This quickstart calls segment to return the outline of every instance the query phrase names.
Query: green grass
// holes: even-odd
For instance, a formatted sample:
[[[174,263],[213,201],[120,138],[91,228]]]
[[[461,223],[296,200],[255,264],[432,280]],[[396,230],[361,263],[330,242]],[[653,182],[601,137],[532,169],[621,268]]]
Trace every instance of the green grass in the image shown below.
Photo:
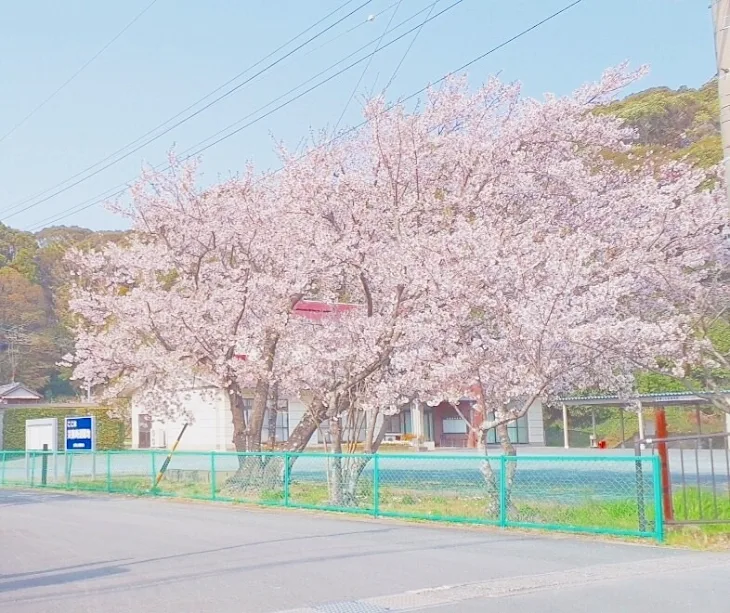
[[[730,521],[730,497],[727,492],[717,491],[716,499],[712,494],[712,490],[708,488],[701,490],[697,488],[689,488],[683,492],[679,491],[673,492],[673,504],[675,520],[680,521],[688,519],[693,520],[714,518]]]
[[[153,491],[150,476],[128,476],[112,478],[108,483],[104,474],[96,479],[73,479],[68,485],[62,482],[48,486],[53,489],[107,492],[134,495],[153,495],[203,500],[215,500],[282,506],[341,511],[357,513],[374,513],[373,482],[364,478],[358,487],[356,507],[335,509],[330,503],[329,491],[326,482],[291,482],[287,502],[282,488],[236,492],[227,490],[225,484],[217,484],[214,493],[210,482],[192,481],[163,481]],[[617,500],[597,500],[588,492],[574,503],[551,497],[547,489],[542,497],[523,498],[516,490],[508,511],[509,523],[517,525],[560,527],[569,530],[635,532],[639,530],[639,519],[636,501],[631,499]],[[497,523],[498,515],[495,504],[485,491],[475,488],[468,491],[384,486],[380,488],[378,510],[381,515],[422,520],[455,521],[465,523]],[[679,520],[716,517],[730,520],[730,498],[727,494],[718,492],[717,511],[710,490],[699,490],[695,488],[673,494],[675,518]],[[704,549],[730,549],[730,523],[667,528],[667,543],[676,546]],[[655,508],[647,499],[645,515],[647,533],[653,532]],[[21,487],[25,484],[20,481],[14,484]]]

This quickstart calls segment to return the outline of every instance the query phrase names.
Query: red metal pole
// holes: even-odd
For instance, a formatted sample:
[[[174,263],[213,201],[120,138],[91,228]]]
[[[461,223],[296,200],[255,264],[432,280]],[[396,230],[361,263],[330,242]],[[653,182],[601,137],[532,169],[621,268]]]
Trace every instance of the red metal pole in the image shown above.
[[[663,496],[663,501],[664,517],[665,521],[671,521],[674,519],[669,464],[667,446],[666,442],[658,442],[657,449],[661,462],[661,477]],[[665,411],[663,407],[657,407],[655,411],[656,429],[656,437],[660,440],[668,438],[668,431]]]

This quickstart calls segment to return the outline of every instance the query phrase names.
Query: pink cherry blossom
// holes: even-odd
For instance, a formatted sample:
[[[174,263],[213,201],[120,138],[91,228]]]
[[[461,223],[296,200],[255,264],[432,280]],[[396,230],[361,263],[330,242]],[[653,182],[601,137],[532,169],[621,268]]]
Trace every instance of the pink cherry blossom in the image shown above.
[[[616,119],[591,112],[637,76],[620,67],[568,97],[523,98],[517,85],[491,80],[472,93],[462,78],[447,82],[414,111],[376,99],[367,104],[365,127],[343,138],[317,143],[304,152],[282,152],[282,171],[257,178],[250,168],[242,177],[204,190],[195,186],[196,166],[176,163],[169,175],[145,174],[136,187],[128,214],[136,231],[127,244],[74,255],[79,275],[71,306],[79,318],[75,375],[113,395],[140,388],[156,396],[161,414],[176,414],[171,392],[184,379],[197,376],[231,393],[237,449],[260,449],[263,412],[272,382],[281,392],[306,396],[312,411],[291,444],[299,450],[322,423],[329,424],[338,451],[348,439],[346,429],[365,430],[365,451],[376,451],[383,434],[382,416],[397,412],[409,400],[434,401],[472,395],[486,417],[481,429],[498,428],[524,414],[532,401],[587,387],[630,390],[636,368],[658,367],[657,358],[667,358],[678,368],[697,361],[702,347],[691,331],[706,280],[728,263],[722,181],[704,190],[708,175],[679,163],[630,170],[616,165],[608,153],[626,151],[631,134]],[[303,299],[354,306],[314,320],[295,316],[295,306]],[[240,400],[243,389],[255,391],[254,416],[243,417]]]

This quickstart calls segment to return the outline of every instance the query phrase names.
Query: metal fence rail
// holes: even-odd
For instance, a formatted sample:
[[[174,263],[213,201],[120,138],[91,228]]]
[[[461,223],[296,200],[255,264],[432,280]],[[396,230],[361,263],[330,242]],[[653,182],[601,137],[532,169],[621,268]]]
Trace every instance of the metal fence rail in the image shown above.
[[[659,438],[651,438],[641,441],[637,448],[637,454],[641,454],[641,446],[660,458],[660,471],[666,523],[675,525],[714,524],[730,523],[730,433],[687,435]]]
[[[591,533],[664,539],[659,457],[603,456],[504,456],[397,454],[356,455],[311,453],[266,453],[176,452],[156,487],[167,451],[78,452],[54,455],[50,452],[0,452],[0,486],[40,487],[228,501],[412,519]]]

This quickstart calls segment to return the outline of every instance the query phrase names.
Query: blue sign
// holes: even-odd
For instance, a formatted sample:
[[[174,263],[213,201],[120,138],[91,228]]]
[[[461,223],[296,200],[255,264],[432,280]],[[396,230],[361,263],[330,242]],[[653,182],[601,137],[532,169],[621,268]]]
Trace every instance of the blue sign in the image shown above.
[[[95,419],[92,415],[85,417],[65,417],[65,447],[66,451],[91,451],[95,450]]]

